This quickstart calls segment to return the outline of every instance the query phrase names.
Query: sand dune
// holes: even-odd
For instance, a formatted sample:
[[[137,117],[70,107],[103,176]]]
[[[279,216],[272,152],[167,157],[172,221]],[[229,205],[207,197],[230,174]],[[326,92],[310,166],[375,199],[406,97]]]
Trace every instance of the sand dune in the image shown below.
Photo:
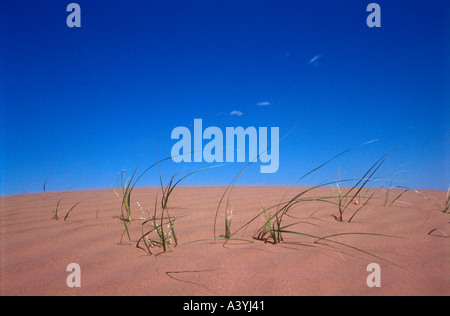
[[[300,205],[291,211],[286,221],[296,224],[289,229],[315,236],[325,236],[343,233],[366,233],[391,235],[396,237],[362,234],[342,235],[315,243],[316,239],[302,235],[286,234],[282,243],[275,245],[254,240],[253,236],[263,220],[259,218],[234,236],[245,240],[230,241],[225,246],[221,240],[214,243],[213,226],[216,209],[224,187],[179,187],[170,202],[172,216],[176,216],[175,229],[180,245],[165,254],[158,248],[152,256],[130,245],[125,238],[120,242],[125,227],[119,217],[121,203],[112,190],[76,191],[9,196],[0,198],[1,266],[0,295],[264,295],[450,295],[450,238],[450,216],[428,200],[413,192],[408,192],[391,207],[384,207],[384,195],[374,199],[350,223],[336,221],[337,209],[335,205],[315,202]],[[286,191],[286,187],[236,187],[232,193],[230,206],[233,210],[232,231],[237,230],[260,212],[260,196],[266,206],[277,204]],[[157,188],[138,188],[133,193],[133,215],[136,220],[130,225],[132,238],[135,243],[141,234],[140,212],[136,202],[147,208],[154,208]],[[65,282],[69,274],[65,269],[69,263],[78,263],[81,268],[81,288],[69,288]],[[378,263],[381,268],[381,288],[368,288],[366,281],[370,273],[366,270],[369,263]],[[60,211],[66,210],[82,199],[66,221],[52,219],[57,203],[61,198]],[[224,234],[224,208],[218,215],[218,235]],[[444,202],[446,192],[427,190],[426,194]],[[322,188],[316,194],[331,194],[333,189]],[[290,195],[302,189],[296,187]],[[349,210],[344,219],[352,215]],[[357,208],[356,204],[349,207],[353,210]]]

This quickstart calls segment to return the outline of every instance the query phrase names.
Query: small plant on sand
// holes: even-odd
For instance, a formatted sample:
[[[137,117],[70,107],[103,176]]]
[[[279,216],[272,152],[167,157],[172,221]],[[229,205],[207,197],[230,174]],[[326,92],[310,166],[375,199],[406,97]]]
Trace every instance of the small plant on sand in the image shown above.
[[[230,208],[230,203],[226,203],[228,204],[227,207],[225,217],[225,237],[226,239],[230,239],[232,235],[232,229],[231,231],[233,213],[233,209]]]
[[[160,201],[156,195],[154,210],[152,215],[139,204],[138,205],[142,215],[147,213],[148,216],[140,219],[144,221],[141,223],[142,233],[135,246],[151,254],[151,249],[155,247],[161,247],[165,253],[173,246],[177,246],[178,243],[174,228],[175,218],[169,214],[169,201],[175,188],[186,178],[199,172],[220,166],[214,166],[193,171],[188,173],[176,180],[182,173],[173,175],[167,186],[164,186],[161,173],[160,164],[165,161],[172,159],[171,156],[153,163],[138,176],[136,175],[144,157],[143,156],[130,178],[126,178],[123,170],[119,176],[117,182],[117,187],[120,192],[114,191],[122,202],[121,207],[121,219],[125,227],[121,241],[126,233],[130,245],[133,245],[129,226],[133,223],[131,205],[132,193],[139,180],[150,170],[156,166],[158,166],[161,189],[162,195]]]
[[[397,237],[384,234],[357,232],[347,232],[321,236],[315,235],[294,229],[293,227],[301,224],[304,225],[311,225],[319,228],[319,226],[308,221],[301,221],[285,224],[283,219],[287,211],[291,210],[291,207],[300,201],[298,197],[296,198],[280,205],[275,205],[269,208],[264,207],[264,205],[261,206],[262,211],[257,214],[261,216],[264,222],[262,226],[257,231],[254,237],[256,240],[260,240],[266,243],[278,244],[284,241],[284,235],[296,235],[312,239],[314,244],[320,244],[327,242],[339,246],[345,247],[384,261],[388,262],[394,265],[399,266],[398,265],[375,254],[354,246],[334,240],[335,237],[350,235],[373,236],[399,238]],[[303,198],[301,202],[303,203],[323,201],[324,202],[328,202],[331,197],[327,196],[325,197]],[[253,218],[246,224],[236,231],[237,232],[251,223],[257,218]],[[272,215],[270,214],[269,209],[279,209]],[[301,192],[300,195],[304,194],[311,189],[306,190]],[[320,187],[319,186],[312,188],[312,189]]]
[[[56,208],[54,212],[54,214],[52,218],[54,220],[59,220],[61,215],[61,213],[65,213],[63,220],[66,221],[68,218],[70,214],[83,200],[78,201],[78,202],[73,205],[68,209],[59,210],[63,198],[60,198],[57,203]]]
[[[306,194],[316,188],[329,186],[334,184],[334,182],[325,183],[312,187],[301,192],[286,202],[283,202],[289,191],[294,187],[302,180],[331,162],[341,156],[355,148],[354,146],[338,154],[305,174],[296,181],[285,193],[278,204],[272,207],[277,209],[273,216],[268,214],[266,208],[262,207],[262,211],[241,228],[233,233],[234,236],[237,232],[247,226],[262,215],[264,215],[265,223],[256,235],[264,236],[270,231],[269,226],[269,222],[272,228],[276,227],[280,228],[283,217],[295,206],[308,202],[319,201],[330,203],[336,203],[330,200],[334,198],[331,196],[307,197]],[[214,239],[217,239],[216,229],[218,213],[224,200],[229,203],[233,189],[239,179],[247,168],[255,161],[266,151],[270,149],[269,147],[264,151],[263,151],[252,161],[247,164],[234,178],[225,190],[217,206],[214,224]],[[340,214],[344,213],[340,205]],[[281,241],[277,237],[274,242]],[[371,141],[360,145],[364,145],[374,141]]]
[[[443,203],[442,204],[442,200],[437,199],[435,196],[431,195],[427,195],[424,193],[416,191],[418,190],[413,190],[425,199],[440,209],[443,213],[448,214],[450,213],[450,186],[447,192],[446,197]]]
[[[395,186],[391,188],[394,189],[399,189],[400,191],[395,198],[392,199],[392,201],[388,201],[387,196],[386,199],[385,205],[389,207],[393,205],[395,202],[399,201],[402,196],[411,190],[414,194],[415,193],[424,199],[440,209],[445,213],[447,214],[449,213],[450,203],[450,188],[448,189],[446,197],[444,203],[438,199],[434,196],[433,195],[422,192],[416,189],[403,186]]]
[[[338,201],[335,200],[337,196],[331,195],[326,196],[320,195],[312,196],[308,194],[319,188],[328,187],[337,183],[335,181],[323,183],[303,190],[286,201],[284,200],[290,190],[303,179],[339,157],[353,149],[354,147],[342,152],[315,168],[305,174],[290,187],[285,193],[278,204],[266,208],[261,201],[261,208],[260,212],[249,220],[242,226],[234,231],[232,236],[245,229],[259,218],[263,218],[263,223],[254,235],[255,239],[276,244],[283,242],[286,235],[296,235],[312,239],[316,245],[325,242],[336,245],[349,248],[390,263],[395,265],[396,264],[374,254],[348,244],[334,240],[335,237],[349,235],[361,235],[387,237],[396,237],[383,234],[359,232],[340,233],[323,236],[318,236],[294,228],[300,225],[305,225],[319,226],[308,221],[292,221],[285,223],[285,217],[295,218],[288,215],[296,210],[302,205],[308,203],[330,203],[338,206],[339,212],[339,218],[343,221],[343,215],[351,203],[358,199],[365,190],[365,202],[353,214],[349,221],[368,203],[373,196],[367,197],[368,193],[366,186],[370,181],[377,180],[374,176],[389,154],[385,155],[369,168],[361,179],[338,180],[339,186]],[[231,192],[238,179],[246,169],[253,162],[249,162],[232,181],[223,194],[216,211],[216,219],[220,208],[221,203],[225,200],[230,201]],[[340,184],[348,181],[352,181],[357,183],[345,193],[342,193]],[[216,239],[216,220],[214,222],[214,239]],[[224,242],[225,246],[229,239]],[[361,145],[370,143],[368,142]]]
[[[153,215],[145,219],[142,225],[142,235],[137,242],[136,247],[141,249],[151,254],[152,254],[151,248],[158,246],[163,248],[163,252],[165,252],[173,246],[178,246],[178,241],[175,232],[174,225],[176,218],[171,216],[169,213],[170,208],[169,203],[170,198],[173,193],[175,188],[185,179],[194,174],[214,167],[210,167],[208,168],[200,169],[186,174],[177,180],[176,179],[180,174],[173,175],[167,186],[164,186],[162,179],[161,172],[159,173],[161,186],[162,196],[160,200],[159,213],[158,210],[158,196],[156,196]],[[144,209],[138,204],[142,213],[145,213]],[[140,246],[143,242],[144,247]],[[148,210],[146,214],[150,214]],[[149,237],[153,235],[156,237]]]
[[[281,232],[282,230],[281,223],[280,219],[276,213],[273,217],[264,206],[262,199],[261,200],[261,205],[262,213],[261,218],[263,219],[264,223],[257,231],[254,237],[257,240],[261,240],[267,243],[271,239],[274,244],[278,244],[283,240]]]
[[[414,191],[419,194],[425,199],[433,204],[440,209],[443,213],[448,214],[450,213],[450,186],[449,189],[447,191],[446,197],[443,203],[442,204],[442,200],[437,199],[435,196],[429,195],[429,196],[416,190]]]
[[[130,182],[132,178],[126,179],[124,170],[123,169],[117,178],[116,185],[118,192],[114,189],[113,190],[114,192],[122,202],[121,211],[121,219],[124,221],[132,222],[131,211],[131,194],[133,187],[130,187]]]
[[[176,175],[173,175],[168,185],[164,188],[160,168],[159,170],[160,181],[161,185],[162,197],[160,201],[160,214],[157,215],[158,196],[156,196],[155,202],[154,215],[142,222],[142,227],[143,233],[137,242],[136,247],[145,250],[150,254],[152,254],[150,247],[158,246],[162,247],[164,252],[171,248],[171,245],[177,246],[178,243],[175,232],[174,227],[175,218],[170,216],[169,211],[169,199],[175,188],[181,181],[195,172],[189,174],[174,182]],[[155,239],[148,238],[151,233],[156,233],[157,238]],[[144,232],[144,227],[148,224],[150,225],[150,229]],[[144,242],[145,249],[140,246],[140,242]]]
[[[409,191],[413,191],[422,196],[423,196],[420,192],[412,188],[410,188],[403,186],[394,186],[392,187],[388,187],[385,198],[385,207],[389,207],[393,206],[395,202],[399,201],[400,203],[400,198],[406,193]],[[402,191],[394,198],[390,201],[389,200],[389,199],[391,192],[392,189],[398,189]]]
[[[449,214],[450,210],[450,187],[447,192],[445,204],[444,213]]]
[[[126,233],[129,243],[133,244],[129,230],[129,226],[132,222],[132,216],[131,203],[132,193],[135,187],[139,181],[146,173],[159,164],[164,161],[171,159],[171,157],[166,158],[159,161],[151,165],[146,169],[137,177],[137,172],[144,158],[145,154],[144,154],[133,172],[132,176],[130,178],[126,178],[124,170],[120,173],[116,181],[116,185],[118,192],[114,189],[113,190],[118,197],[121,201],[121,214],[120,218],[124,225],[124,232],[121,237]]]
[[[446,197],[443,204],[439,199],[438,199],[434,196],[426,196],[426,195],[416,191],[419,194],[425,199],[432,203],[433,204],[437,207],[442,210],[443,213],[448,214],[450,213],[450,186],[449,189],[447,191]]]
[[[363,176],[359,179],[349,179],[345,181],[353,181],[357,183],[353,186],[343,195],[340,184],[341,182],[340,175],[340,171],[338,177],[337,186],[338,190],[337,203],[339,213],[337,218],[339,221],[343,221],[343,216],[346,211],[352,203],[353,204],[359,206],[352,214],[348,221],[350,223],[353,219],[363,208],[367,206],[369,202],[374,196],[377,191],[374,188],[374,192],[368,197],[367,196],[368,192],[367,187],[368,183],[373,181],[380,180],[374,176],[380,168],[384,163],[389,155],[392,151],[384,155],[367,170]],[[364,196],[364,200],[361,200],[360,195],[363,190],[367,190]]]
[[[177,246],[178,243],[175,232],[174,227],[175,218],[168,215],[165,217],[161,217],[157,216],[157,209],[155,204],[155,208],[153,216],[151,216],[144,218],[144,222],[142,224],[142,235],[138,241],[135,247],[142,249],[152,255],[151,249],[157,247],[162,247],[165,253],[168,249],[172,249],[171,246]],[[138,206],[141,210],[145,214],[144,210],[138,202]],[[150,225],[146,232],[144,232],[144,228]],[[145,248],[141,247],[140,244],[143,241]],[[155,237],[150,237],[153,232]],[[148,215],[151,212],[147,211]]]
[[[386,190],[385,197],[384,206],[386,207],[391,206],[393,202],[389,203],[391,192],[391,191],[394,187],[393,188],[393,183],[394,179],[392,178],[390,181],[389,185]]]

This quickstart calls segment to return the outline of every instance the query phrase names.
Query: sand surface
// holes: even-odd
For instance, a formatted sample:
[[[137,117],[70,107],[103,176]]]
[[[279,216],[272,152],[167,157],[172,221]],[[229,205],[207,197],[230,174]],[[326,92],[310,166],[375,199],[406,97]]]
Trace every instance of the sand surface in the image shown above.
[[[384,207],[384,192],[380,192],[356,215],[351,223],[346,222],[359,205],[352,203],[344,216],[344,222],[337,221],[338,209],[334,204],[313,202],[299,205],[292,209],[283,224],[296,224],[287,228],[297,232],[321,237],[345,233],[355,233],[335,236],[318,242],[316,238],[295,234],[284,234],[282,243],[276,245],[251,238],[264,221],[257,215],[261,208],[260,196],[266,207],[277,204],[288,188],[282,187],[236,187],[232,193],[229,209],[233,209],[232,230],[236,230],[256,216],[256,220],[233,236],[244,240],[233,240],[224,245],[223,240],[213,241],[215,211],[225,187],[179,187],[170,200],[170,215],[176,217],[175,228],[178,246],[165,253],[159,248],[152,249],[155,255],[150,255],[121,239],[124,229],[120,216],[121,203],[112,190],[77,191],[34,194],[0,197],[1,242],[0,247],[0,295],[239,295],[450,295],[450,224],[450,215],[443,213],[436,203],[444,204],[446,192],[434,191],[425,192],[429,199],[412,192],[407,193],[391,207]],[[136,202],[146,209],[153,209],[158,188],[139,188],[134,191],[132,204],[134,221],[129,227],[134,244],[141,237],[142,227],[141,213]],[[81,269],[81,288],[68,288],[66,281],[70,273],[65,270],[70,263],[78,263]],[[366,267],[371,263],[378,263],[381,269],[381,287],[368,288],[366,280],[369,274]],[[217,235],[224,235],[224,206],[218,213]],[[336,189],[322,188],[313,195],[336,194]],[[57,204],[60,199],[60,220],[52,219]],[[82,199],[64,222],[65,211]],[[295,188],[288,196],[301,192],[304,188]],[[391,237],[356,233],[369,233],[397,236]]]

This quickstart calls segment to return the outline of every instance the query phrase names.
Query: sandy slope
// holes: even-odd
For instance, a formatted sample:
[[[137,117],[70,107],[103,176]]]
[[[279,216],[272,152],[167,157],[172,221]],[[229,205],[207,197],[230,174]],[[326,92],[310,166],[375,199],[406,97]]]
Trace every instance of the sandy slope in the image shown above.
[[[331,204],[319,203],[304,204],[292,211],[286,223],[303,222],[288,229],[317,236],[354,232],[394,235],[400,238],[354,234],[333,237],[339,244],[324,240],[314,244],[315,239],[299,235],[285,234],[283,243],[275,245],[253,240],[252,236],[262,222],[260,218],[235,235],[249,241],[231,241],[225,245],[204,239],[212,238],[215,210],[225,188],[219,187],[184,187],[177,189],[171,201],[171,215],[177,217],[175,229],[180,244],[171,252],[151,256],[125,242],[120,244],[124,224],[117,218],[120,213],[120,201],[111,190],[33,194],[4,197],[0,197],[1,267],[0,295],[450,295],[450,239],[445,237],[450,234],[450,215],[444,214],[437,206],[415,193],[407,193],[393,207],[385,208],[382,194],[355,217],[352,223],[336,222],[337,208]],[[266,207],[278,203],[288,188],[276,187],[236,187],[231,197],[233,212],[232,230],[236,230],[256,215],[260,209],[260,195]],[[140,215],[136,202],[147,208],[153,208],[157,189],[136,189],[133,198],[134,215],[137,219]],[[369,288],[366,283],[368,264],[375,262],[381,265],[381,288]],[[69,263],[78,263],[81,268],[81,288],[69,288],[65,282],[69,273],[65,270]],[[81,204],[73,210],[67,221],[51,219],[59,198],[62,198],[60,209],[67,209],[80,200]],[[137,240],[141,231],[141,222],[137,220],[131,226],[133,241]],[[224,209],[218,216],[218,235],[224,232]],[[444,202],[446,192],[430,191],[425,193]],[[321,189],[316,195],[333,193],[332,189]],[[289,193],[301,192],[300,187]],[[351,205],[353,210],[359,206]]]

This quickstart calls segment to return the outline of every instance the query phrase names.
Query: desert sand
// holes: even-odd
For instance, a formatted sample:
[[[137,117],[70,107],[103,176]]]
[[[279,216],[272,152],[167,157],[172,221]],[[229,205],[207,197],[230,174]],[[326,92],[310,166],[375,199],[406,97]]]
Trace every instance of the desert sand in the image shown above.
[[[254,234],[264,221],[256,215],[261,211],[261,199],[266,207],[279,203],[287,187],[234,187],[229,205],[233,212],[231,231],[235,231],[256,216],[256,220],[233,236],[243,240],[232,240],[225,244],[222,239],[214,240],[214,220],[217,206],[225,187],[177,187],[170,201],[170,215],[176,217],[174,226],[179,245],[165,253],[159,248],[153,248],[153,256],[131,245],[123,238],[124,226],[119,217],[121,213],[121,202],[112,190],[56,192],[0,197],[1,240],[0,249],[1,259],[0,295],[187,295],[191,296],[308,295],[450,295],[450,224],[450,215],[444,213],[438,206],[414,192],[408,192],[390,207],[384,206],[384,193],[371,200],[368,206],[361,210],[351,223],[345,222],[353,212],[344,213],[344,222],[337,221],[338,210],[334,204],[316,202],[299,205],[291,211],[285,221],[300,222],[288,229],[315,236],[326,236],[343,233],[356,233],[332,237],[329,241],[296,234],[284,234],[282,242],[276,245],[253,239]],[[141,213],[135,202],[148,209],[154,208],[157,188],[138,188],[133,191],[132,207],[134,220],[129,227],[134,244],[141,235]],[[81,269],[81,287],[68,288],[66,281],[70,273],[65,270],[70,263],[78,263]],[[368,287],[366,280],[370,273],[366,268],[372,262],[381,266],[381,287]],[[52,220],[59,199],[61,214],[80,200],[67,219]],[[225,204],[218,212],[217,237],[224,234]],[[446,192],[428,190],[425,194],[445,203]],[[335,194],[335,188],[321,188],[320,194]],[[289,195],[299,192],[303,188],[294,188]],[[359,207],[355,201],[349,208],[353,210]]]

